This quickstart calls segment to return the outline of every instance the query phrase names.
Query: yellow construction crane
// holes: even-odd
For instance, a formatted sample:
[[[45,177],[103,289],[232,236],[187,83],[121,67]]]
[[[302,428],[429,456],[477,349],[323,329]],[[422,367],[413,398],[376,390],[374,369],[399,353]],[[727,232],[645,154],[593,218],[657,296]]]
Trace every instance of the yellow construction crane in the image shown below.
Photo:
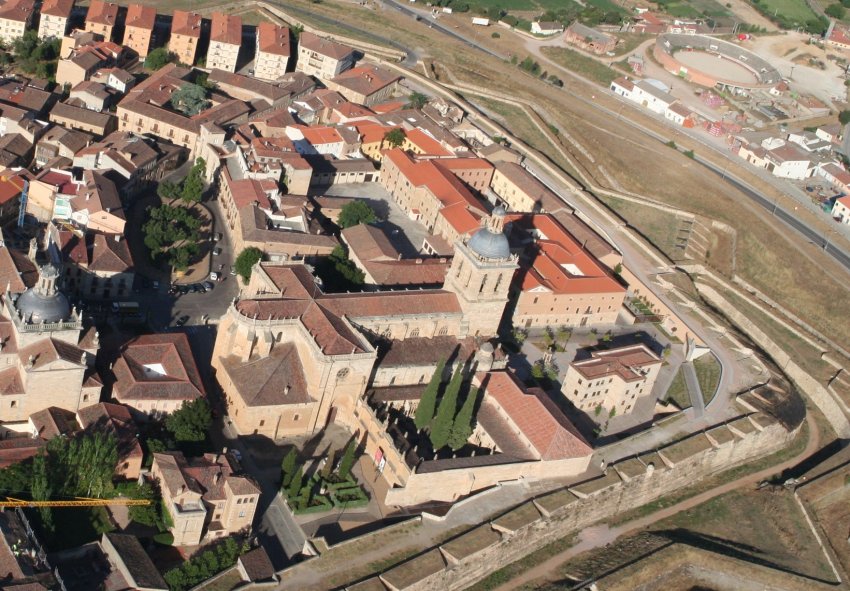
[[[66,500],[49,500],[43,501],[25,500],[8,497],[4,500],[0,499],[0,508],[33,507],[80,507],[103,506],[115,505],[136,506],[150,505],[152,501],[144,499],[116,498],[106,499],[84,498],[77,498]]]

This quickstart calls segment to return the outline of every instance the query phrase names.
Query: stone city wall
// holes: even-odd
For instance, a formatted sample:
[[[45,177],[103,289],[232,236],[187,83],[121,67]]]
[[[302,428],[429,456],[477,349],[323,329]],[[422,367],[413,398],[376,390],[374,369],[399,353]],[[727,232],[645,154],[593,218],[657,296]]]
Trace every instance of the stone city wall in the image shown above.
[[[691,436],[660,449],[610,465],[604,476],[538,497],[440,546],[440,551],[446,566],[419,580],[404,586],[405,590],[462,589],[490,574],[497,565],[505,565],[522,558],[550,543],[599,521],[639,507],[693,484],[704,478],[781,449],[797,435],[799,427],[789,432],[773,418],[759,412]],[[385,572],[379,577],[388,581],[403,577],[405,566],[410,563],[409,570],[421,572],[417,560],[434,562],[433,555],[422,555]]]

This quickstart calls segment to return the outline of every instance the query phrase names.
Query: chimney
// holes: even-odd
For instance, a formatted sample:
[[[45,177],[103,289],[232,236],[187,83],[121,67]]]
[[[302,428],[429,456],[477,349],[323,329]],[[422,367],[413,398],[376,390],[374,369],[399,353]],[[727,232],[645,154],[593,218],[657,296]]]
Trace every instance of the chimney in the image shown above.
[[[114,237],[115,242],[121,243],[121,235],[119,234],[115,234]]]
[[[180,494],[182,494],[186,492],[186,488],[185,484],[181,484],[180,489]]]
[[[35,361],[35,357],[34,355],[30,355],[28,359],[28,368],[33,368]]]
[[[214,484],[218,484],[220,480],[222,475],[221,471],[219,471],[214,475],[213,482]]]
[[[284,390],[284,396],[287,396],[290,390],[290,385],[286,385],[285,389]]]

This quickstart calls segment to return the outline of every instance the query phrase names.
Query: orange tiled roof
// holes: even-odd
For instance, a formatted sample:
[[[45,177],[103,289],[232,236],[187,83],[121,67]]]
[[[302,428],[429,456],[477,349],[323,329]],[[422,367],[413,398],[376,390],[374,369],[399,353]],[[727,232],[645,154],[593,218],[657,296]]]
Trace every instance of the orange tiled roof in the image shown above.
[[[173,35],[180,35],[198,38],[201,36],[201,26],[202,18],[199,14],[191,12],[179,10],[175,10],[173,15],[171,33]]]
[[[289,56],[291,52],[290,45],[290,38],[289,29],[270,22],[261,22],[257,28],[257,34],[258,50],[262,52],[276,55]]]
[[[242,22],[241,17],[234,15],[226,15],[220,12],[214,12],[211,21],[211,27],[210,40],[214,42],[219,42],[232,45],[241,45],[242,37]]]
[[[128,6],[125,24],[128,27],[133,27],[142,29],[153,30],[156,17],[156,10],[152,7],[147,5],[131,4]]]
[[[119,8],[117,4],[100,0],[92,0],[88,9],[86,17],[86,22],[111,26],[115,26]]]

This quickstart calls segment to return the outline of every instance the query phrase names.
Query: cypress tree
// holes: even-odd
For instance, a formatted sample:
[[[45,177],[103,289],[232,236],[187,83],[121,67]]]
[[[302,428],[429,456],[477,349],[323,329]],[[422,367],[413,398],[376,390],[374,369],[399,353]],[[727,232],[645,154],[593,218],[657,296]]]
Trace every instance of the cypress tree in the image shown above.
[[[338,472],[339,475],[343,480],[348,478],[356,458],[356,453],[357,443],[354,437],[352,437],[348,444],[340,461]]]
[[[430,433],[430,438],[435,452],[447,444],[452,429],[453,422],[457,409],[457,400],[463,377],[461,364],[459,364],[448,385],[439,405]]]
[[[297,464],[297,453],[295,447],[293,446],[284,458],[281,465],[282,473],[282,487],[286,488],[290,483],[295,473]]]
[[[291,480],[288,487],[287,492],[288,499],[293,503],[297,497],[302,486],[303,476],[303,469],[299,466]]]
[[[446,360],[441,360],[437,365],[435,371],[430,380],[428,385],[423,393],[415,413],[414,420],[415,426],[420,430],[429,425],[434,417],[438,392],[444,370],[446,364]]]
[[[461,448],[466,444],[473,432],[473,415],[478,394],[478,388],[472,387],[468,393],[462,406],[455,417],[448,443],[454,452]]]

